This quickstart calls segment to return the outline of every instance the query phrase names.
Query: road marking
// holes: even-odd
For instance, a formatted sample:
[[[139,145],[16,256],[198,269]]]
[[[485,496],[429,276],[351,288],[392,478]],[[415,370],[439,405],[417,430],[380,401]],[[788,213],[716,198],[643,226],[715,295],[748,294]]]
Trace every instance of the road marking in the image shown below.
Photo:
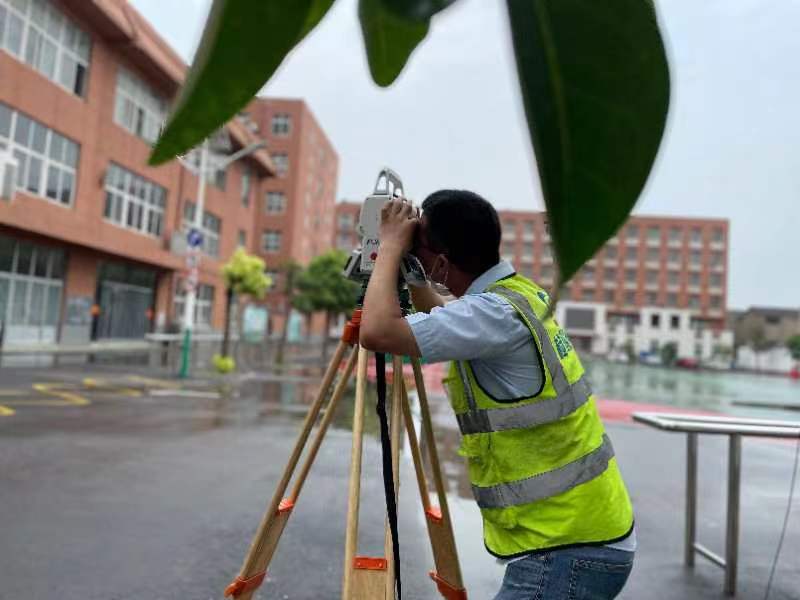
[[[221,397],[219,392],[174,389],[172,390],[151,390],[149,395],[159,397],[172,397],[176,396],[183,397],[210,398],[217,398]]]
[[[0,417],[9,416],[15,415],[15,411],[9,407],[2,405],[0,405]]]
[[[118,387],[114,384],[101,379],[89,378],[84,378],[83,383],[84,387],[101,392],[106,392],[115,395],[119,395],[131,397],[139,397],[143,394],[139,391],[131,388]]]
[[[154,387],[169,389],[179,389],[182,384],[171,381],[146,377],[137,375],[128,375],[127,378],[130,381],[148,384]]]
[[[92,404],[89,400],[84,397],[74,393],[58,389],[58,384],[36,383],[32,385],[33,389],[41,393],[54,396],[63,399],[67,404],[81,406]]]

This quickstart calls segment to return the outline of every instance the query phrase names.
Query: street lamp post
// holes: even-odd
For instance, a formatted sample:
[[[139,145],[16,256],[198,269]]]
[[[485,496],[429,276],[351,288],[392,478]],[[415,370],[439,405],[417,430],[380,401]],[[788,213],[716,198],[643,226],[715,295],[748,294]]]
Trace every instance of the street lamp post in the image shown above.
[[[189,371],[191,348],[191,340],[193,327],[198,285],[197,275],[200,259],[200,248],[187,243],[187,256],[192,258],[186,261],[191,270],[193,275],[186,291],[183,319],[183,343],[181,357],[181,365],[179,375],[182,379],[188,377]],[[182,164],[199,176],[197,200],[191,229],[199,233],[202,229],[206,188],[206,179],[210,171],[208,162],[209,146],[209,140],[205,139],[200,147],[200,159],[197,171],[188,163],[182,160]],[[237,160],[245,157],[266,146],[266,141],[260,140],[232,154],[219,164],[214,165],[213,170],[217,171],[224,170],[231,164]]]

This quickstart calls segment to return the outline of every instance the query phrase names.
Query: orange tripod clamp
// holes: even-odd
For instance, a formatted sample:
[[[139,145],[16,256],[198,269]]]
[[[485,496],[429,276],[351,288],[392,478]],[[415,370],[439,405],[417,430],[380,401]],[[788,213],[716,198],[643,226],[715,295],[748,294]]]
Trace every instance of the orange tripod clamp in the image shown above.
[[[465,588],[457,588],[452,585],[440,577],[436,571],[430,571],[429,575],[436,584],[439,592],[445,600],[467,600],[467,594]]]
[[[355,309],[351,318],[345,325],[342,334],[341,340],[353,347],[359,343],[359,331],[362,314],[362,309]]]
[[[258,588],[263,582],[266,575],[266,571],[246,579],[239,576],[225,589],[224,594],[225,598],[231,596],[235,598],[248,591]]]

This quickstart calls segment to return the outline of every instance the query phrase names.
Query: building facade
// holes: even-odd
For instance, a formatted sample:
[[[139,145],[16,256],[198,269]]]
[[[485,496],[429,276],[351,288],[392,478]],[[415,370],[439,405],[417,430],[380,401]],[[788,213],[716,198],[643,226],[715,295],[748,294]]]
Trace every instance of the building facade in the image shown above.
[[[267,145],[278,175],[265,181],[258,203],[257,215],[254,221],[254,234],[257,241],[256,251],[264,258],[274,286],[267,296],[273,330],[280,330],[285,317],[290,312],[285,293],[286,285],[284,267],[290,261],[304,266],[314,257],[330,249],[335,219],[335,205],[339,159],[333,145],[304,101],[296,99],[256,98],[247,107],[245,115],[254,125],[253,131],[267,140]],[[313,331],[321,331],[321,314],[312,325]]]
[[[332,242],[333,246],[349,254],[353,250],[359,247],[361,241],[356,229],[359,219],[361,207],[361,202],[351,202],[343,201],[336,204],[334,236]]]
[[[800,308],[791,309],[774,307],[752,307],[737,314],[732,320],[737,346],[752,346],[761,349],[771,346],[784,346],[789,338],[796,335],[800,335]]]
[[[688,310],[693,320],[713,329],[723,329],[725,324],[727,302],[728,220],[640,216],[632,216],[613,238],[595,255],[567,285],[561,297],[570,300],[603,303],[612,314],[633,315],[645,307],[653,307]],[[513,263],[519,272],[546,287],[554,286],[556,269],[549,234],[545,225],[546,213],[519,211],[499,211],[502,229],[501,256]]]
[[[182,315],[185,263],[181,244],[196,209],[198,178],[177,160],[158,168],[147,166],[148,155],[185,74],[187,66],[125,0],[0,0],[0,149],[15,160],[17,190],[11,202],[0,202],[0,319],[4,324],[6,343],[77,342],[102,338],[141,337],[145,332],[180,321]],[[255,248],[255,208],[274,169],[267,151],[261,150],[213,175],[207,189],[202,226],[204,239],[199,271],[198,307],[195,317],[199,325],[218,328],[222,326],[224,295],[219,268],[238,245]],[[241,123],[235,120],[226,126],[233,150],[250,145],[258,138]]]

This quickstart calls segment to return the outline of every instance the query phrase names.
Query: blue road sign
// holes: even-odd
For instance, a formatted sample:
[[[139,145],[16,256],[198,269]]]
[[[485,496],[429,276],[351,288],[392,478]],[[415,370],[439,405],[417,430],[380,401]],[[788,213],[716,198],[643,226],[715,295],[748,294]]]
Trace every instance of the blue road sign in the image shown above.
[[[187,234],[187,242],[189,246],[193,248],[200,247],[203,242],[203,234],[198,230],[192,227]]]

